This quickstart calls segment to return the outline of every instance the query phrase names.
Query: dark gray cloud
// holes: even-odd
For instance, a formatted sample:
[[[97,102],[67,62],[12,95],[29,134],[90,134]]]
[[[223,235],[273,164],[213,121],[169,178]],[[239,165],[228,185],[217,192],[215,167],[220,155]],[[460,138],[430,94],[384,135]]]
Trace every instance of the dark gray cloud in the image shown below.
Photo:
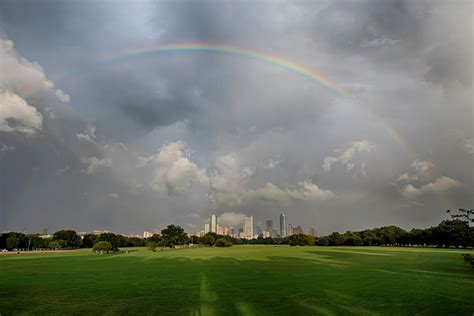
[[[320,233],[392,224],[406,227],[434,225],[444,217],[444,208],[471,207],[473,194],[472,118],[472,4],[468,1],[322,1],[312,2],[236,1],[122,2],[20,1],[0,2],[0,28],[5,74],[0,80],[3,112],[0,111],[1,206],[0,229],[38,229],[70,227],[80,230],[103,229],[141,232],[175,221],[190,231],[198,229],[212,212],[234,212],[224,217],[239,218],[239,213],[253,214],[258,222],[276,218],[283,208],[290,223],[314,226]],[[144,47],[183,42],[221,43],[276,54],[320,71],[357,95],[356,101],[288,69],[243,56],[189,51],[134,56],[111,63],[99,61]],[[424,162],[430,172],[423,170],[415,160]]]

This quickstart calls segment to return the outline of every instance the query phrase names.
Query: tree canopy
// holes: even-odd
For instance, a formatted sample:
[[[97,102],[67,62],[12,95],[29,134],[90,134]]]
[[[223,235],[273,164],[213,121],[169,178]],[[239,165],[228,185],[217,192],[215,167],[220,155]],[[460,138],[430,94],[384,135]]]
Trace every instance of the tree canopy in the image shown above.
[[[175,248],[176,245],[183,245],[188,243],[188,238],[186,233],[185,233],[183,228],[179,226],[171,224],[161,231],[161,239],[163,246],[171,248]]]

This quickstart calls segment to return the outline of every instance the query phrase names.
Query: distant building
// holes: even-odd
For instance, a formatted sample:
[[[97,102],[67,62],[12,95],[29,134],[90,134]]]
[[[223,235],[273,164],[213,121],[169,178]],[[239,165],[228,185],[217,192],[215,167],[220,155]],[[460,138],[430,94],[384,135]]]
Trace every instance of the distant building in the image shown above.
[[[282,237],[286,237],[287,235],[286,217],[284,214],[280,214],[280,236]]]
[[[206,234],[210,232],[210,224],[208,223],[207,222],[204,226],[204,233]]]
[[[143,238],[148,238],[153,236],[153,233],[148,231],[144,231],[143,234]]]
[[[304,232],[301,226],[299,224],[297,227],[293,227],[293,234],[304,234]]]
[[[217,233],[217,219],[216,215],[212,214],[214,215],[211,215],[210,220],[210,232],[211,232]]]
[[[223,235],[229,235],[231,234],[230,227],[228,226],[224,226],[223,229]]]
[[[272,237],[272,233],[270,231],[266,230],[264,231],[263,232],[263,238],[267,238]]]
[[[259,235],[263,234],[263,227],[259,224],[260,225],[256,225],[255,230],[255,232],[258,236]]]
[[[217,225],[217,234],[220,235],[224,235],[224,227]]]
[[[272,220],[268,220],[266,221],[266,225],[265,229],[270,232],[274,231],[273,230],[273,222]]]
[[[244,217],[243,224],[244,224],[243,233],[244,238],[250,239],[254,238],[253,225],[253,217],[251,216],[247,217]]]
[[[317,234],[314,228],[312,227],[310,227],[308,235],[312,236],[313,237],[317,237]]]
[[[293,227],[293,225],[292,224],[288,224],[287,235],[288,236],[290,236],[294,234]]]

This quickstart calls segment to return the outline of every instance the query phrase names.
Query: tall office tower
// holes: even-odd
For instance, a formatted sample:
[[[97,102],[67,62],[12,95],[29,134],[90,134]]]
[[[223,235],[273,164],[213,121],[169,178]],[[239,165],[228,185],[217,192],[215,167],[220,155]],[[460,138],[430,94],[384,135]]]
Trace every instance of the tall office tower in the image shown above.
[[[290,236],[294,234],[293,227],[293,225],[292,224],[288,224],[287,235],[288,236]]]
[[[210,232],[210,224],[208,223],[207,222],[204,226],[204,233],[206,234]]]
[[[271,220],[267,220],[266,223],[266,230],[270,232],[274,231],[273,230],[273,221]]]
[[[224,227],[223,227],[219,225],[217,225],[217,234],[220,235],[224,235]]]
[[[253,217],[251,216],[247,217],[244,217],[243,223],[244,225],[244,234],[245,238],[252,239],[254,235],[253,230]]]
[[[211,215],[210,220],[210,232],[211,232],[217,233],[217,219],[216,215],[212,214],[214,215]]]
[[[286,218],[284,214],[280,214],[280,236],[283,237],[287,237],[287,233]]]

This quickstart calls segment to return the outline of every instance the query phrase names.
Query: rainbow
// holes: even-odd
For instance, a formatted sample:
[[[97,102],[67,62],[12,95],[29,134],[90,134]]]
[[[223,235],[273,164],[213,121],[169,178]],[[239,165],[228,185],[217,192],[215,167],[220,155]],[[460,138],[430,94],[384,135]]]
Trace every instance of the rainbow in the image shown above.
[[[352,94],[351,91],[341,86],[326,75],[311,68],[284,57],[269,53],[228,45],[204,43],[194,43],[184,43],[161,45],[135,49],[110,56],[96,62],[73,68],[56,77],[53,81],[56,83],[66,78],[86,72],[93,71],[99,67],[110,64],[120,63],[130,60],[147,57],[151,57],[166,53],[189,53],[196,52],[219,53],[244,58],[250,58],[262,62],[274,65],[300,75],[313,81],[333,92],[337,95],[352,99],[358,104],[362,106],[373,115],[386,131],[396,142],[409,150],[412,155],[414,152],[409,145],[401,133],[390,124],[387,120],[383,118],[374,111],[364,102]],[[26,97],[41,89],[34,89],[25,95]]]
[[[167,53],[191,53],[195,52],[208,53],[219,53],[244,58],[248,58],[280,67],[284,69],[300,75],[315,82],[340,96],[351,99],[356,103],[372,114],[387,133],[394,141],[404,147],[415,160],[420,157],[409,143],[397,129],[386,119],[375,111],[365,102],[358,98],[349,90],[336,83],[328,76],[311,68],[284,57],[269,53],[235,46],[219,44],[186,42],[182,43],[151,46],[134,49],[107,57],[95,62],[73,68],[56,77],[52,82],[56,83],[66,78],[91,71],[95,71],[99,67],[111,64],[119,63],[140,58],[151,57]],[[42,87],[36,87],[23,95],[27,97],[42,89]],[[447,203],[440,193],[440,195],[445,205]]]

